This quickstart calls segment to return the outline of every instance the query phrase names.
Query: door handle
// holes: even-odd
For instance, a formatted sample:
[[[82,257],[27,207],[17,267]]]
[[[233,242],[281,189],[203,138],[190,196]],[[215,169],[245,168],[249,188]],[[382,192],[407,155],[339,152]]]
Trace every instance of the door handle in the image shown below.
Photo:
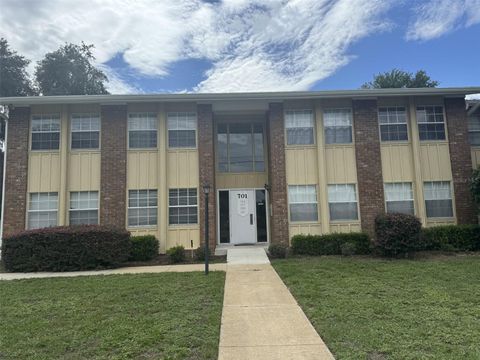
[[[250,214],[250,225],[253,225],[253,214]]]

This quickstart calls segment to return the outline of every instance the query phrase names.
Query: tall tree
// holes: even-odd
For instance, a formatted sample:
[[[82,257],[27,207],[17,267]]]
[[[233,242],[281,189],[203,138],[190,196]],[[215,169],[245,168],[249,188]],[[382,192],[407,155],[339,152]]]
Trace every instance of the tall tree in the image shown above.
[[[431,79],[424,70],[418,70],[415,74],[397,69],[390,70],[391,71],[375,75],[372,81],[363,84],[362,88],[366,89],[385,88],[413,88],[436,87],[440,82]]]
[[[93,45],[86,45],[83,41],[81,45],[70,44],[66,44],[55,51],[46,54],[44,59],[38,62],[36,68],[35,75],[39,90],[42,95],[74,95],[97,94],[108,94],[105,85],[108,79],[105,73],[95,67],[92,63],[95,59],[92,53]]]
[[[29,77],[26,68],[29,64],[31,62],[19,54],[15,51],[11,49],[6,39],[0,37],[0,97],[22,96],[33,95],[35,94],[35,90]]]

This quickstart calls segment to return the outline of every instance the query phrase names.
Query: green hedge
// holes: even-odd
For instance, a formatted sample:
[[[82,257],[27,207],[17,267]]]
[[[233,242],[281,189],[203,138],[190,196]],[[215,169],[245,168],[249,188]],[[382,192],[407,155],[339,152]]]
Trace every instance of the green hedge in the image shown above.
[[[378,252],[384,256],[394,257],[411,253],[417,250],[422,226],[420,220],[416,217],[412,215],[397,213],[393,213],[391,214],[382,214],[377,216],[375,220],[375,247]]]
[[[186,257],[185,253],[185,249],[182,245],[179,245],[172,247],[167,250],[166,253],[172,263],[180,263],[185,261],[185,257]]]
[[[422,229],[419,246],[420,250],[430,250],[453,251],[480,251],[480,225],[445,225],[443,226],[439,226]]]
[[[130,233],[126,230],[95,225],[81,226],[56,227],[24,231],[5,238],[2,243],[2,258],[7,271],[21,272],[44,271],[71,271],[101,268],[112,268],[120,265],[128,260],[130,253]]]
[[[129,261],[145,261],[150,260],[154,258],[158,255],[159,251],[159,243],[154,235],[145,235],[141,236],[132,236],[130,240],[131,240],[131,251]]]
[[[326,235],[306,235],[302,234],[293,236],[291,244],[293,253],[301,255],[342,255],[342,245],[346,243],[354,244],[355,254],[366,254],[370,253],[370,240],[367,234],[363,233],[333,233]]]

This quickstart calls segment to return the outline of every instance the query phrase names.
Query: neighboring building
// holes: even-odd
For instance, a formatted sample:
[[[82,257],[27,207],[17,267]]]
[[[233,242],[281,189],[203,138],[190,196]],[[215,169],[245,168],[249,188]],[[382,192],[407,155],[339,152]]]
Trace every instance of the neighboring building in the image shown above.
[[[417,215],[426,227],[440,224],[477,222],[477,215],[469,190],[468,181],[473,167],[480,163],[480,120],[476,109],[468,121],[465,94],[480,93],[480,88],[427,88],[275,93],[126,95],[1,98],[0,104],[11,105],[8,126],[3,233],[10,234],[27,228],[86,223],[96,223],[125,227],[134,234],[153,234],[159,239],[161,252],[174,245],[197,248],[204,239],[205,211],[203,185],[208,184],[212,189],[209,196],[209,236],[212,247],[240,243],[287,243],[294,234],[360,231],[373,232],[375,215],[385,212],[404,212]]]

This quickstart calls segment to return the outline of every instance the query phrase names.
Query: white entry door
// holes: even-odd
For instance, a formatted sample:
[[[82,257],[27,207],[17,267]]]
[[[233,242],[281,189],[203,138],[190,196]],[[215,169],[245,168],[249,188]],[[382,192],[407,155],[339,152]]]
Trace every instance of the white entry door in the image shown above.
[[[256,219],[255,208],[256,210],[255,194],[255,190],[230,190],[229,206],[230,220],[230,244],[237,244],[256,243]]]

